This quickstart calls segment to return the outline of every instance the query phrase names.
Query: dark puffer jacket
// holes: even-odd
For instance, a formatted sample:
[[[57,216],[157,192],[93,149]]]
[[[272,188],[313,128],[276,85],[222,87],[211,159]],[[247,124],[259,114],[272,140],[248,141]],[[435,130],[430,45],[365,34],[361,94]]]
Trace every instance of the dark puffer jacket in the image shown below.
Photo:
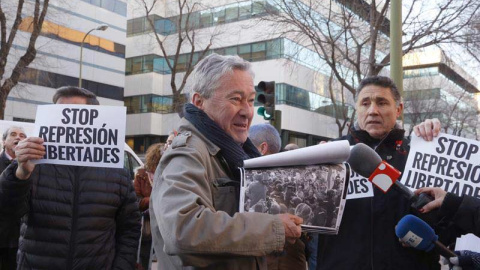
[[[410,248],[403,248],[395,234],[395,226],[402,217],[411,212],[408,201],[399,193],[392,190],[386,194],[374,187],[374,197],[354,199],[347,200],[338,236],[326,236],[320,235],[317,262],[317,269],[343,269],[347,270],[356,269],[360,270],[393,269],[404,270],[423,269],[439,269],[438,256]],[[404,130],[394,129],[381,141],[373,138],[365,131],[351,130],[349,134],[341,139],[348,139],[351,145],[363,142],[372,148],[386,161],[403,173],[409,150],[409,142],[404,136]]]
[[[18,248],[18,241],[20,229],[20,218],[14,219],[10,218],[8,219],[0,215],[0,248]],[[0,173],[7,168],[10,163],[11,165],[11,160],[7,157],[5,151],[2,151],[0,155]]]
[[[29,180],[20,180],[15,177],[17,164],[13,162],[0,177],[0,215],[13,218],[23,216],[17,263],[20,269],[133,269],[140,235],[140,215],[132,183],[127,177],[127,172],[122,169],[98,168],[42,164],[36,166]]]

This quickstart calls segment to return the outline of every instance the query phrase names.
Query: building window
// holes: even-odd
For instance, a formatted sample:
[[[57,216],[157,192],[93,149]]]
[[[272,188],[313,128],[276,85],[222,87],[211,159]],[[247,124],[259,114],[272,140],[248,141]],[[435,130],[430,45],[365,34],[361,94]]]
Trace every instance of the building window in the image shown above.
[[[267,40],[266,47],[266,59],[271,59],[278,58],[282,57],[282,43],[283,45],[282,39],[276,39],[268,41]]]
[[[246,45],[242,45],[238,46],[238,56],[239,56],[248,61],[251,61],[251,44],[244,44]]]
[[[308,55],[303,56],[299,59],[297,54],[291,51],[289,53],[285,53],[285,43],[288,43],[290,47],[294,44],[292,41],[282,38],[278,38],[273,40],[241,45],[222,48],[217,48],[206,52],[206,56],[213,52],[224,55],[237,55],[248,61],[254,62],[269,59],[285,58],[315,70],[319,70],[326,67],[325,66],[321,59],[317,59],[308,54],[309,64],[301,60]],[[170,74],[171,72],[164,58],[155,54],[153,57],[154,68],[152,69],[150,64],[144,64],[143,62],[147,56],[140,56],[126,59],[126,75],[150,72],[155,72],[163,74]],[[177,72],[184,72],[190,64],[190,53],[180,54],[177,66]],[[198,62],[201,52],[194,52],[192,63],[194,65]],[[170,56],[168,62],[169,60],[173,67],[173,56]],[[303,47],[298,47],[304,51],[310,51]],[[297,46],[301,45],[295,44]]]
[[[206,11],[205,12],[201,12],[200,19],[200,26],[203,27],[208,27],[212,25],[213,21],[212,14],[210,12]]]
[[[169,135],[159,136],[150,135],[146,136],[134,136],[126,137],[126,143],[131,147],[134,152],[138,154],[142,154],[146,152],[146,151],[151,145],[156,143],[165,142],[168,136]]]
[[[262,16],[267,15],[266,6],[272,11],[276,11],[276,7],[270,5],[264,0],[260,1],[247,1],[239,3],[234,3],[208,10],[197,11],[189,14],[189,28],[194,29],[209,27],[215,25],[247,19],[253,16]],[[163,35],[167,35],[175,33],[176,29],[175,25],[178,24],[179,17],[175,16],[164,18],[157,16],[155,18],[156,31]],[[141,18],[136,18],[128,21],[127,26],[127,35],[133,35],[147,32],[151,30],[146,24],[142,25],[131,23],[130,22],[134,20],[143,19]],[[185,13],[182,17],[182,29],[185,25],[187,16]]]
[[[239,18],[242,19],[247,19],[251,17],[252,13],[252,11],[251,2],[244,2],[246,3],[241,3],[239,6]]]
[[[276,89],[275,93],[276,95],[276,104],[284,104],[307,110],[333,117],[337,116],[341,119],[345,119],[345,114],[347,117],[353,114],[353,107],[349,105],[343,104],[341,102],[337,102],[336,111],[331,99],[309,91],[283,83],[278,83],[275,85]],[[260,106],[262,105],[255,100],[255,106]],[[257,96],[264,92],[262,92],[257,89]]]
[[[57,88],[65,86],[72,86],[78,85],[78,78],[55,73],[35,69],[27,67],[22,73],[19,80],[20,82],[47,87],[53,88]],[[89,90],[98,96],[112,99],[117,100],[123,101],[124,88],[88,80],[82,79],[82,83],[84,88]]]
[[[416,100],[422,100],[437,99],[441,99],[441,91],[438,87],[433,89],[414,90],[408,91],[404,91],[404,97],[405,101]]]
[[[20,122],[22,122],[35,123],[35,119],[21,118],[17,117],[13,117],[13,121]]]
[[[114,0],[81,0],[84,2],[103,8],[120,15],[125,16],[127,15],[127,7],[126,3],[120,1]]]
[[[134,96],[124,98],[124,102],[127,109],[127,114],[148,113],[156,113],[163,114],[174,113],[173,106],[173,96],[163,96],[151,94],[146,95]]]
[[[226,22],[230,22],[235,21],[237,20],[239,15],[238,14],[238,10],[239,10],[238,6],[231,6],[226,9],[226,13],[225,18],[226,18]]]
[[[437,75],[439,74],[439,70],[438,67],[427,67],[429,68],[424,68],[414,69],[404,70],[404,78],[421,77],[432,76]]]
[[[40,35],[53,39],[78,46],[80,46],[86,33],[47,21],[44,21]],[[110,40],[104,39],[90,34],[85,40],[83,47],[103,53],[122,58],[125,58],[125,45],[114,42]],[[33,17],[25,17],[19,26],[19,30],[26,32],[32,33],[33,29],[32,27]]]
[[[213,20],[215,24],[218,24],[225,23],[226,17],[225,13],[226,13],[225,9],[223,8],[216,11],[213,14]]]

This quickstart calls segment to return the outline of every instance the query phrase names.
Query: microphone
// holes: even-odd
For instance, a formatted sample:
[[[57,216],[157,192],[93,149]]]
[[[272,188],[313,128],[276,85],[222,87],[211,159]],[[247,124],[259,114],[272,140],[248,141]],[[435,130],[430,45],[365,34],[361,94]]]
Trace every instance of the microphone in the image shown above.
[[[440,242],[438,241],[438,237],[435,233],[433,229],[425,222],[419,218],[415,216],[411,215],[406,215],[400,220],[395,228],[395,232],[398,238],[413,248],[429,252],[430,251],[435,248],[438,253],[444,257],[448,258],[453,257],[457,257],[457,255]]]
[[[426,204],[434,200],[430,195],[424,193],[417,195],[415,194],[399,181],[397,181],[401,174],[402,173],[389,164],[381,159],[379,155],[372,149],[363,143],[357,143],[351,150],[350,156],[347,161],[353,170],[362,176],[367,177],[370,182],[385,193],[389,191],[391,187],[396,190],[409,200],[413,208],[418,209],[422,208]]]

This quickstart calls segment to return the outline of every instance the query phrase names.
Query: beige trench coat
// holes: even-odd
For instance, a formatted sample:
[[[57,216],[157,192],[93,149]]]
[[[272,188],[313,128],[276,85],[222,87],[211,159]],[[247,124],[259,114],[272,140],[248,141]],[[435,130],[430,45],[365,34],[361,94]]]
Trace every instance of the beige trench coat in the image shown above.
[[[152,231],[159,269],[184,269],[185,265],[196,269],[266,269],[265,255],[282,251],[285,243],[285,233],[283,224],[278,216],[259,213],[238,213],[239,205],[239,184],[230,180],[222,166],[218,154],[220,149],[201,134],[186,119],[182,119],[178,128],[179,134],[174,140],[171,148],[164,154],[156,171],[150,205],[151,209]]]

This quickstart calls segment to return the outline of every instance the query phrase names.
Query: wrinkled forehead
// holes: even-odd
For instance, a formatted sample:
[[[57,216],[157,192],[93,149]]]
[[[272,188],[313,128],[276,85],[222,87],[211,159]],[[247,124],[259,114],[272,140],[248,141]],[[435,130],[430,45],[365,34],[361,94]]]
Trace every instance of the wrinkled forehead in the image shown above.
[[[14,133],[17,134],[21,134],[25,135],[25,131],[21,128],[17,127],[13,127],[8,130],[8,135],[10,135]]]
[[[360,92],[357,97],[357,101],[368,100],[376,101],[381,100],[386,100],[395,101],[392,91],[390,88],[373,85],[366,85]]]

